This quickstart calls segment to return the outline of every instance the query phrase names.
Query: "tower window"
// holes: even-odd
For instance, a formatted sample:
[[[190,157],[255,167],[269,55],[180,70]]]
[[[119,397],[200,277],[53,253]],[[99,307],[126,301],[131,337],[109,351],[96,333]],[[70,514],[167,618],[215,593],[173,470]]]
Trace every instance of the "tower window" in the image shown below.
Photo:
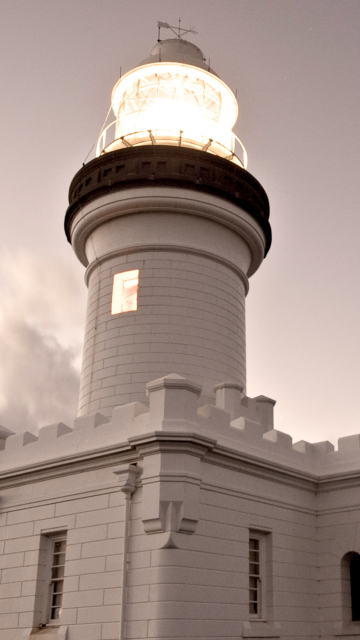
[[[133,271],[124,272],[115,274],[113,280],[112,298],[111,309],[111,314],[113,315],[125,312],[137,310],[137,302],[139,278],[139,270],[131,270]]]

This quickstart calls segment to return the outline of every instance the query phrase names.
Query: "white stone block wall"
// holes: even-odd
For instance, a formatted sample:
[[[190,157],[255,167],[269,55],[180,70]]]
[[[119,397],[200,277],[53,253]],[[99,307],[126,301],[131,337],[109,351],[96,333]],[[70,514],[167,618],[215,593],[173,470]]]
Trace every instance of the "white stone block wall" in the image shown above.
[[[281,623],[280,638],[317,638],[317,549],[315,543],[315,519],[308,493],[274,483],[270,488],[267,480],[252,477],[236,471],[218,468],[214,485],[213,465],[202,464],[203,487],[200,492],[200,509],[194,534],[178,533],[175,542],[177,548],[164,548],[166,533],[145,533],[143,519],[146,512],[143,490],[138,487],[132,497],[125,637],[139,640],[176,637],[182,640],[204,640],[209,637],[234,640],[243,637],[243,622],[248,620],[248,545],[249,529],[266,531],[271,537],[272,585],[272,608],[265,620],[273,634],[276,621]],[[124,497],[113,478],[113,468],[29,484],[3,493],[0,537],[2,547],[0,592],[2,596],[0,620],[1,640],[17,640],[19,629],[23,631],[39,624],[38,570],[41,533],[67,529],[66,574],[61,624],[68,626],[68,640],[114,640],[118,639],[121,595]],[[183,464],[180,453],[171,457],[176,468]],[[142,462],[148,468],[151,456]]]
[[[272,488],[279,497],[268,504],[269,488],[266,481],[258,482],[259,493],[256,498],[241,491],[242,474],[222,471],[223,488],[207,487],[201,491],[200,517],[194,535],[179,535],[176,539],[179,548],[161,548],[165,540],[161,533],[145,536],[141,517],[143,512],[141,490],[137,491],[133,499],[130,554],[128,584],[127,627],[128,636],[139,640],[164,638],[195,639],[256,637],[256,629],[261,627],[260,637],[276,637],[297,639],[304,638],[318,638],[317,565],[316,528],[316,519],[312,509],[307,507],[308,497],[300,491],[284,490],[275,484]],[[248,603],[248,547],[249,531],[258,529],[266,533],[271,537],[270,550],[272,569],[272,581],[270,599],[273,603],[263,621],[252,621],[247,637],[242,624],[249,620]],[[287,503],[292,494],[294,505]],[[280,623],[280,631],[276,631],[276,623]]]
[[[124,497],[116,485],[116,480],[111,470],[107,474],[99,471],[97,481],[105,480],[110,490],[92,486],[93,474],[86,474],[80,478],[72,477],[73,496],[63,495],[62,480],[37,483],[32,489],[31,507],[24,503],[15,507],[17,499],[23,493],[21,488],[3,495],[3,500],[8,498],[9,508],[1,514],[0,543],[3,553],[0,559],[0,634],[1,640],[15,640],[28,637],[31,629],[40,624],[44,596],[39,578],[40,548],[43,533],[49,534],[67,530],[67,539],[63,607],[61,625],[69,626],[69,640],[115,640],[118,634],[120,610]],[[59,495],[54,500],[54,493]]]
[[[98,414],[75,419],[74,431],[61,423],[44,427],[37,438],[31,434],[7,436],[5,449],[0,452],[1,474],[0,530],[0,639],[9,640],[28,640],[31,629],[40,623],[44,594],[44,538],[52,533],[68,530],[62,628],[68,628],[68,640],[118,640],[121,608],[126,479],[124,474],[137,475],[137,487],[132,495],[124,637],[139,640],[170,638],[193,640],[260,637],[327,640],[358,635],[358,623],[351,623],[349,602],[344,608],[344,578],[340,563],[345,554],[360,551],[359,450],[343,439],[337,453],[325,443],[292,445],[291,438],[273,429],[272,400],[264,397],[235,399],[232,387],[219,389],[220,401],[244,413],[230,422],[230,412],[211,405],[197,409],[199,386],[175,374],[148,384],[149,409],[137,403],[116,408],[110,421]],[[248,618],[248,550],[249,530],[265,539],[266,574],[265,613],[261,621]]]
[[[350,588],[350,577],[348,571],[343,574],[341,570],[342,560],[346,554],[353,552],[360,553],[360,524],[359,489],[355,482],[353,487],[342,488],[334,483],[331,491],[325,490],[319,494],[320,513],[318,521],[319,557],[319,599],[321,626],[325,638],[331,637],[334,632],[340,637],[351,635],[355,637],[360,637],[359,624],[351,621],[351,600],[346,595]]]
[[[213,386],[225,380],[245,386],[245,294],[243,282],[236,271],[218,261],[197,254],[173,251],[134,252],[127,256],[118,256],[99,265],[90,275],[89,293],[79,405],[79,415],[97,411],[109,415],[114,406],[138,400],[146,402],[145,383],[176,371],[203,386],[203,401],[214,400]],[[111,316],[112,278],[116,273],[139,268],[138,310]]]
[[[344,552],[359,549],[359,510],[346,506],[341,513],[328,513],[316,518],[311,494],[287,486],[224,469],[216,480],[216,486],[211,486],[212,466],[206,464],[202,471],[204,480],[200,503],[199,520],[194,534],[178,534],[177,548],[164,548],[163,533],[145,534],[143,521],[144,509],[142,488],[138,488],[132,498],[125,636],[139,640],[175,637],[181,640],[204,640],[209,637],[235,639],[254,636],[244,633],[243,623],[248,620],[248,530],[260,530],[271,536],[272,585],[272,609],[266,621],[277,638],[275,623],[280,623],[278,637],[296,640],[307,638],[334,638],[334,630],[342,618],[340,563]],[[0,534],[1,541],[0,616],[1,640],[17,640],[20,633],[38,623],[39,603],[36,598],[41,533],[67,529],[66,575],[62,622],[69,630],[69,640],[114,640],[118,638],[121,594],[124,497],[113,483],[110,469],[100,473],[98,485],[94,487],[94,473],[83,476],[75,492],[76,475],[72,477],[73,495],[64,495],[70,491],[69,476],[64,484],[59,480],[33,484],[25,492],[25,498],[32,496],[31,502],[18,503],[24,488],[3,494]],[[316,523],[320,521],[318,550],[316,539]],[[254,634],[255,625],[251,621],[250,628]],[[113,485],[104,490],[103,484]]]

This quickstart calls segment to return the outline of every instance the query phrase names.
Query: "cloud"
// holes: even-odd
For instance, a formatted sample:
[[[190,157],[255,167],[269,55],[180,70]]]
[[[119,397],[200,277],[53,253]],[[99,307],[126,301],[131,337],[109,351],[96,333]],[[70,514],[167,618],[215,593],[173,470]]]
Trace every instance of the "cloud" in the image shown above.
[[[0,266],[2,281],[0,300],[0,424],[18,433],[27,430],[35,432],[40,427],[60,420],[71,425],[76,414],[79,383],[79,369],[83,332],[86,289],[78,274],[61,257],[35,256],[19,253],[2,259]]]

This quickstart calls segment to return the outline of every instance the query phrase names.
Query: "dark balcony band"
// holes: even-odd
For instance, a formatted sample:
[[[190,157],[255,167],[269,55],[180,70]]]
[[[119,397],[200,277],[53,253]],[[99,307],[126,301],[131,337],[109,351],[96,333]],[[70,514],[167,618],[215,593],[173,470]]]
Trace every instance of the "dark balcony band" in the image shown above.
[[[263,187],[250,173],[225,159],[202,151],[179,147],[160,145],[150,145],[123,149],[103,154],[88,163],[76,174],[71,183],[69,191],[69,205],[65,218],[65,232],[69,242],[71,224],[76,212],[85,204],[111,191],[152,185],[196,190],[224,198],[232,202],[246,211],[258,222],[264,233],[266,241],[266,255],[271,245],[271,228],[269,222],[269,202]]]

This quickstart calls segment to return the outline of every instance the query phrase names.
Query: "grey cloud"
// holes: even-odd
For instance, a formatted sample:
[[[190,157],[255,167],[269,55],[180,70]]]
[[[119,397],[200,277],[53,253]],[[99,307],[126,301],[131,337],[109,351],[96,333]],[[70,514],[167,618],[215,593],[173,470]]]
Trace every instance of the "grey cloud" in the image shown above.
[[[25,321],[14,321],[7,331],[0,334],[1,392],[0,424],[18,433],[26,430],[35,431],[41,426],[59,421],[71,424],[76,414],[79,380],[79,376],[73,365],[74,353],[72,349],[64,349],[52,336],[43,336],[34,328],[27,325]]]
[[[85,287],[69,267],[63,265],[61,259],[44,256],[33,257],[22,253],[4,260],[0,266],[3,277],[3,291],[0,301],[0,424],[18,433],[27,430],[35,432],[43,425],[61,421],[71,425],[76,415],[79,383],[78,363],[80,359],[83,324],[81,309],[84,305]]]

